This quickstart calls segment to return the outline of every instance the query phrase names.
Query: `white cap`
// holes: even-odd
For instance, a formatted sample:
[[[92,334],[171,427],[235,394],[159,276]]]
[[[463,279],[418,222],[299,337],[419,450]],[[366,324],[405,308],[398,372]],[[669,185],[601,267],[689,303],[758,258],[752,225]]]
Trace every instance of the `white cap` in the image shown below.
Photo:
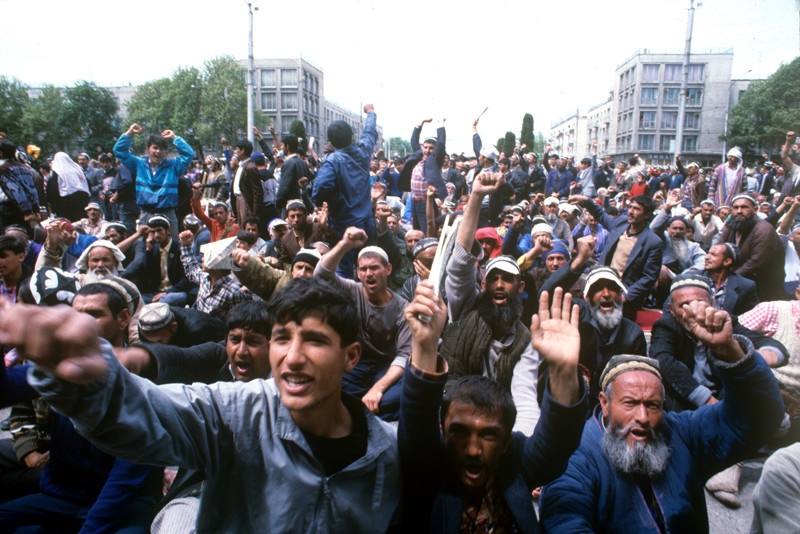
[[[615,283],[623,292],[628,292],[615,268],[604,266],[599,266],[590,270],[587,276],[584,289],[584,299],[588,299],[588,297],[591,287],[600,280],[607,280]]]
[[[500,270],[507,273],[518,276],[521,276],[521,272],[519,267],[515,261],[509,256],[499,256],[489,260],[486,265],[485,277],[488,277],[489,273],[494,270]]]

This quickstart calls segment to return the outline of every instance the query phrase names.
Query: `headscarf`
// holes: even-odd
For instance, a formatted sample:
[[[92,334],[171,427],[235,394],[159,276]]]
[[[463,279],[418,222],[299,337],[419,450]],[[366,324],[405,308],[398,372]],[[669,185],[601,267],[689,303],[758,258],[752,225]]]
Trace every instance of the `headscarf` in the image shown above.
[[[88,182],[81,167],[64,152],[59,152],[55,154],[52,164],[52,170],[58,175],[58,180],[59,196],[64,197],[79,191],[89,192]]]

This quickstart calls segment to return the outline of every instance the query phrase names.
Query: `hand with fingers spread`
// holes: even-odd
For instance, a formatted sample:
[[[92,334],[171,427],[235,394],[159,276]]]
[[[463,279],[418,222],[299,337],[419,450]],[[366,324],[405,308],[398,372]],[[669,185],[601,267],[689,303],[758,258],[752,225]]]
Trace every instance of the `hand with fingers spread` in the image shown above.
[[[549,384],[551,396],[562,405],[571,406],[578,402],[580,391],[577,372],[580,348],[579,319],[579,309],[577,305],[572,305],[572,296],[568,292],[565,296],[561,287],[555,289],[551,306],[549,292],[543,291],[539,301],[539,312],[532,317],[531,326],[532,346],[549,366]]]
[[[17,347],[24,358],[36,364],[39,368],[64,380],[79,384],[94,382],[103,378],[107,372],[107,365],[100,348],[99,335],[99,328],[95,319],[90,315],[78,312],[67,306],[44,307],[13,304],[4,298],[0,300],[0,344]]]
[[[707,346],[717,358],[729,362],[736,362],[743,358],[745,354],[738,342],[733,337],[733,324],[730,316],[726,311],[717,309],[700,300],[684,304],[683,310],[683,323],[685,328],[697,339]]]

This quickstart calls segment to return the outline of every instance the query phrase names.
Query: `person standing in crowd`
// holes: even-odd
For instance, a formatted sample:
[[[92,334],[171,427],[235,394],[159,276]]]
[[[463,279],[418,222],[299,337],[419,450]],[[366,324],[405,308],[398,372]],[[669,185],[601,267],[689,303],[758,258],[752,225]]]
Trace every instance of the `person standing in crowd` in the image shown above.
[[[714,201],[717,206],[730,205],[733,198],[737,195],[743,192],[746,184],[744,173],[744,167],[742,161],[742,152],[738,147],[734,147],[729,150],[727,157],[727,162],[720,165],[715,168],[708,187],[708,199]]]

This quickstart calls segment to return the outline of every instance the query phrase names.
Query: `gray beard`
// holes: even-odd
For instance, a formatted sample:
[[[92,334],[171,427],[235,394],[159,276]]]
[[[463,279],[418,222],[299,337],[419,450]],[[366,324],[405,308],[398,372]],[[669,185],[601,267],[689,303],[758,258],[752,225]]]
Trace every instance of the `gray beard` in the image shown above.
[[[602,312],[599,305],[592,305],[592,310],[594,318],[600,328],[607,331],[617,327],[621,321],[623,315],[622,304],[615,302],[615,307],[613,311],[609,312]]]
[[[622,429],[617,427],[607,426],[602,441],[602,447],[614,468],[623,473],[633,475],[640,475],[651,477],[661,474],[666,468],[671,452],[669,446],[664,438],[662,432],[651,430],[651,440],[646,443],[639,442],[632,448],[626,440],[628,428]]]
[[[548,213],[544,215],[547,222],[552,224],[552,223],[556,221],[557,217],[557,215],[556,214]]]
[[[681,265],[685,265],[689,260],[689,256],[688,243],[686,239],[677,240],[671,239],[669,241],[671,249],[676,258],[681,264]]]
[[[91,269],[86,272],[82,285],[86,285],[91,283],[95,283],[109,278],[118,276],[119,274],[117,267],[113,267],[107,274],[98,274],[96,270]]]

